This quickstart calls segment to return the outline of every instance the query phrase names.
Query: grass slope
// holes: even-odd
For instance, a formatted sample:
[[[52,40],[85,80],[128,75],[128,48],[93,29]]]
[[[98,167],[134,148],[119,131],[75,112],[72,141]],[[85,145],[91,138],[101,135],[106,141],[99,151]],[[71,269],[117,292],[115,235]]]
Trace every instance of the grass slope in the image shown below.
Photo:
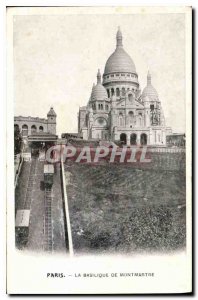
[[[185,247],[186,230],[185,219],[186,210],[185,203],[185,157],[180,154],[175,155],[171,154],[159,154],[153,157],[153,164],[148,168],[138,168],[128,164],[115,164],[93,165],[69,163],[65,165],[65,170],[71,222],[74,247],[76,252],[86,252],[113,253],[153,251],[174,251]]]

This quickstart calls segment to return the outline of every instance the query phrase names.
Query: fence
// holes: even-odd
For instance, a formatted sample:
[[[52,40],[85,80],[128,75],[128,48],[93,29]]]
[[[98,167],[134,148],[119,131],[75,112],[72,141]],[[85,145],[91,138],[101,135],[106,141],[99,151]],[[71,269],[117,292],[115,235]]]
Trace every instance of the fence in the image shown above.
[[[185,153],[186,151],[186,149],[185,148],[173,147],[175,148],[171,147],[148,147],[148,149],[150,152],[165,153]]]
[[[69,247],[69,252],[70,256],[73,256],[73,244],[72,237],[71,226],[69,212],[69,208],[66,189],[66,184],[64,171],[64,167],[63,160],[61,160],[61,175],[63,191],[63,198],[64,204],[65,214],[67,229],[67,235]]]
[[[16,187],[18,183],[18,179],[20,174],[24,159],[22,155],[21,154],[19,162],[16,166],[15,173],[15,179],[14,186],[16,189]],[[14,162],[17,162],[17,157],[15,157]]]

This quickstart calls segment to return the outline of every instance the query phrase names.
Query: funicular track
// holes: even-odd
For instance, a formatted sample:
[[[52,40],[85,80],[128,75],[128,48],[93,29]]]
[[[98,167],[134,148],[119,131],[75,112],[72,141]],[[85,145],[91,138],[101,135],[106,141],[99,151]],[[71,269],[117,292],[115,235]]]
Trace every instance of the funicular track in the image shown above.
[[[53,239],[52,222],[52,198],[53,200],[52,193],[52,188],[45,188],[44,201],[44,250],[48,252],[52,252],[53,250]]]
[[[33,158],[31,162],[30,170],[28,180],[26,192],[23,205],[23,209],[28,210],[30,209],[32,198],[32,194],[34,186],[35,178],[36,169],[37,165],[37,159],[35,158]]]
[[[37,166],[37,160],[33,157],[30,163],[29,171],[27,174],[26,178],[25,178],[27,181],[26,185],[24,189],[24,193],[21,198],[21,200],[18,205],[17,210],[20,211],[20,216],[21,220],[23,220],[28,212],[29,211],[30,211],[29,220],[29,224],[31,224],[31,209],[33,194],[35,183],[35,177]],[[29,237],[29,226],[25,225],[27,226],[21,227],[19,226],[17,230],[15,231],[16,233],[15,240],[17,248],[22,249],[27,246]]]

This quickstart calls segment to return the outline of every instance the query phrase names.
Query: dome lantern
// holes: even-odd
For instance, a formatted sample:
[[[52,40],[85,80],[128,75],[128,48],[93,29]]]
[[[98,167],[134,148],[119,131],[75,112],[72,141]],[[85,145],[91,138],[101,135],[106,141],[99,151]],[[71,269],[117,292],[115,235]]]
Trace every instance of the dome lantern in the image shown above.
[[[101,84],[101,76],[100,69],[98,69],[97,78],[97,84]]]
[[[115,46],[119,47],[123,47],[122,40],[122,34],[120,28],[120,27],[119,25],[116,37],[117,43],[117,45]]]
[[[147,85],[151,85],[151,75],[149,71],[148,70],[147,79]]]

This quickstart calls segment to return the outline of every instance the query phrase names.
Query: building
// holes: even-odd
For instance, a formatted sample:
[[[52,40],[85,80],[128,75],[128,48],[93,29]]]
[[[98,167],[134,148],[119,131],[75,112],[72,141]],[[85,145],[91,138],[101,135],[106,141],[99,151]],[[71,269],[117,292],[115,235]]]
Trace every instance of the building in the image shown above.
[[[166,142],[168,146],[174,146],[181,147],[185,147],[186,139],[186,138],[185,134],[181,133],[172,133],[171,135],[167,134],[166,138]]]
[[[15,116],[14,119],[14,128],[19,130],[21,132],[23,139],[23,143],[24,147],[23,151],[23,155],[29,159],[31,159],[32,154],[34,154],[34,152],[38,154],[41,148],[46,150],[49,147],[57,143],[58,136],[56,134],[56,118],[57,116],[53,108],[51,106],[50,110],[47,115],[47,119],[43,118],[35,117],[28,116],[28,117],[19,116]]]
[[[56,135],[56,118],[57,116],[53,108],[51,106],[50,110],[47,115],[47,118],[32,117],[28,116],[28,117],[19,116],[15,116],[14,119],[14,125],[16,129],[18,127],[21,132],[23,137],[27,137],[33,135],[43,135],[47,134]]]
[[[131,145],[139,144],[158,145],[166,145],[166,136],[167,132],[171,133],[171,128],[166,127],[162,106],[156,90],[152,84],[151,74],[148,71],[147,78],[147,86],[141,91],[138,76],[134,62],[123,48],[123,40],[121,30],[118,29],[116,37],[116,49],[107,60],[102,78],[99,69],[97,75],[97,84],[93,86],[87,106],[83,106],[79,108],[78,119],[78,132],[83,135],[83,139],[100,139],[105,140],[120,141],[124,144]]]

